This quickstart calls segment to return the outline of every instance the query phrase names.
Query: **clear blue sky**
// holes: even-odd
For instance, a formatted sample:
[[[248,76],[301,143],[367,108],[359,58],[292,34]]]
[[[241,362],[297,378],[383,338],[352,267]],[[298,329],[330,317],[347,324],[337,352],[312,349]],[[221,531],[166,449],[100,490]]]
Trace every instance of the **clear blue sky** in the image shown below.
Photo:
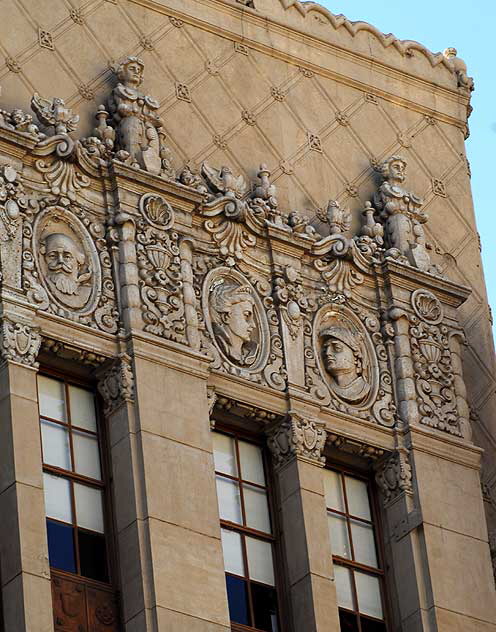
[[[472,98],[473,112],[469,122],[471,133],[466,145],[472,173],[472,186],[478,230],[481,236],[484,271],[491,306],[496,325],[496,119],[496,62],[494,53],[496,14],[496,0],[474,0],[469,3],[459,0],[417,0],[411,1],[371,0],[319,0],[322,4],[335,14],[343,13],[349,20],[369,22],[385,33],[391,32],[399,38],[417,40],[435,53],[453,45],[468,65],[468,74],[475,78],[475,91]]]

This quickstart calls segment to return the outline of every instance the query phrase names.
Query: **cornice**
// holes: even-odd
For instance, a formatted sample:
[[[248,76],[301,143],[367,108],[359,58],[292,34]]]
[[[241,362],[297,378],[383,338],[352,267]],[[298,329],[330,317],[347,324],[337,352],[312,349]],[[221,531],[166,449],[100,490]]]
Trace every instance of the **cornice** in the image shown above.
[[[398,263],[390,259],[386,259],[382,265],[383,274],[388,278],[393,286],[400,287],[412,291],[420,287],[434,291],[444,303],[456,308],[463,304],[473,291],[467,287],[454,282],[445,277],[436,276],[413,267]]]
[[[462,465],[479,471],[481,458],[483,453],[483,449],[476,446],[461,439],[458,439],[447,433],[440,433],[423,426],[412,424],[406,434],[407,440],[414,455],[416,451],[428,453],[432,456]]]

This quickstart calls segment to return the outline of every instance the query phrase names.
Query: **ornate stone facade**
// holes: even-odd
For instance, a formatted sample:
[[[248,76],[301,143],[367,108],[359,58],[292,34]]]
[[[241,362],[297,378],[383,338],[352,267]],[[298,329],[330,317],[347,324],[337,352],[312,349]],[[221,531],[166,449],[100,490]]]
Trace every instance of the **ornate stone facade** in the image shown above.
[[[129,555],[119,567],[123,630],[227,630],[228,622],[213,469],[211,427],[230,423],[267,444],[283,511],[298,497],[299,545],[285,563],[296,580],[287,589],[301,607],[288,609],[288,628],[300,632],[337,632],[336,589],[328,554],[321,466],[342,463],[375,480],[384,500],[384,537],[393,598],[391,629],[427,630],[421,614],[430,610],[437,631],[492,629],[496,623],[489,550],[477,473],[482,458],[487,499],[496,487],[491,430],[495,377],[483,285],[464,149],[472,82],[462,61],[451,52],[434,55],[414,41],[403,42],[364,23],[353,23],[314,4],[290,0],[151,2],[118,0],[64,11],[59,25],[53,18],[20,50],[6,38],[5,82],[0,113],[0,241],[2,393],[10,398],[4,440],[5,480],[0,476],[0,513],[12,510],[4,494],[15,485],[18,465],[29,469],[19,475],[42,507],[41,454],[31,427],[21,460],[8,452],[30,401],[30,419],[39,422],[31,374],[41,365],[99,386],[114,489],[117,556]],[[47,563],[22,552],[2,573],[6,629],[28,632],[28,610],[44,631],[52,632]],[[64,52],[68,36],[74,50],[97,50],[88,64],[74,54],[77,81],[68,87]],[[51,80],[27,80],[31,60],[51,54]],[[16,564],[40,585],[8,586]],[[115,606],[99,605],[98,626],[116,625]],[[0,531],[0,562],[14,551],[11,534]],[[450,592],[447,579],[465,575],[483,578]],[[307,569],[321,588],[296,587]],[[301,44],[300,58],[287,44],[296,36]],[[46,546],[46,532],[39,532],[33,548]],[[492,504],[487,517],[492,534],[496,524]],[[23,102],[26,85],[33,85],[32,101]],[[370,76],[363,77],[363,58],[370,60]],[[298,612],[312,613],[303,623]],[[54,600],[64,600],[55,587]]]

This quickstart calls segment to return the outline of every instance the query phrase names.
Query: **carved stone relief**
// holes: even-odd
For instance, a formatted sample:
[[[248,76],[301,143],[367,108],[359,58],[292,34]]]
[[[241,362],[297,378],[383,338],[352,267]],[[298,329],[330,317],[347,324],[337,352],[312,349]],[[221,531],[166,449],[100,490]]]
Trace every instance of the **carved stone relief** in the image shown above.
[[[87,211],[76,206],[69,209],[57,205],[51,206],[41,203],[36,212],[32,208],[26,215],[23,228],[23,285],[29,301],[41,310],[52,312],[78,322],[99,328],[109,333],[117,331],[118,316],[115,303],[114,286],[111,269],[111,263],[105,239],[105,228],[97,221],[92,221]]]
[[[134,401],[134,377],[132,367],[131,358],[123,352],[113,364],[102,376],[98,384],[98,389],[103,398],[105,405],[104,411],[106,415],[109,415],[125,402],[130,402]]]
[[[21,176],[16,169],[9,165],[6,165],[0,168],[0,241],[9,241],[13,239],[20,224],[22,210],[26,208],[27,202]]]
[[[210,271],[205,280],[203,294],[203,305],[205,320],[210,335],[221,356],[235,366],[241,368],[245,371],[260,371],[267,362],[269,350],[269,330],[264,308],[259,297],[249,281],[236,271],[225,267]]]
[[[312,418],[308,418],[294,412],[290,412],[287,419],[267,429],[267,443],[275,462],[276,467],[281,467],[295,458],[301,458],[314,464],[321,466],[325,463],[325,459],[322,455],[326,439],[325,425]]]
[[[179,234],[172,230],[174,223],[174,211],[168,202],[159,195],[145,194],[140,201],[141,218],[137,221],[136,246],[138,267],[140,279],[139,284],[142,301],[141,306],[146,331],[179,342],[185,342],[185,320],[179,242]]]
[[[41,337],[39,329],[28,324],[12,320],[8,317],[3,315],[0,329],[0,349],[1,357],[5,360],[11,361],[34,367],[38,366],[36,360],[41,343]]]
[[[315,315],[312,323],[309,319],[305,325],[305,361],[306,385],[311,394],[324,405],[340,411],[367,419],[385,426],[393,426],[396,421],[396,410],[393,402],[392,379],[389,367],[388,357],[377,318],[371,314],[352,305],[334,302],[324,304]]]
[[[373,345],[368,334],[361,323],[353,313],[342,307],[324,307],[316,314],[314,328],[314,345],[318,365],[322,376],[330,389],[331,396],[354,407],[367,407],[375,398],[378,386],[378,368]]]
[[[394,500],[403,493],[413,494],[412,477],[412,471],[409,458],[409,451],[404,448],[399,448],[377,466],[375,479],[383,495],[385,504],[388,504]]]
[[[410,338],[416,385],[417,397],[421,423],[457,436],[462,436],[454,381],[455,377],[450,346],[450,333],[447,327],[442,324],[443,312],[441,304],[435,295],[425,290],[417,290],[412,295],[411,301],[416,315],[410,316]]]

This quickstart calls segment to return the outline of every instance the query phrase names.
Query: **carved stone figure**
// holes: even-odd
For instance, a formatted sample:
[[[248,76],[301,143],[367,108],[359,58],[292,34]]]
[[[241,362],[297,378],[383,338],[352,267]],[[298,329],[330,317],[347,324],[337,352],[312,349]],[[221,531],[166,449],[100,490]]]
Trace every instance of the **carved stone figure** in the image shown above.
[[[88,267],[85,252],[78,247],[73,239],[66,234],[58,233],[52,233],[45,236],[42,241],[40,251],[44,258],[46,266],[46,277],[51,291],[65,304],[76,307],[85,303],[89,296],[91,289],[87,284],[91,276],[91,271]]]
[[[79,122],[79,115],[73,115],[72,110],[66,107],[63,99],[56,97],[51,100],[42,98],[37,92],[32,96],[31,106],[41,123],[47,126],[52,126],[55,130],[55,134],[67,134],[70,132],[75,131]]]
[[[211,288],[210,299],[210,311],[214,333],[217,341],[223,352],[238,365],[249,366],[254,363],[258,349],[258,343],[252,338],[256,325],[254,318],[254,301],[251,288],[247,286],[241,286],[232,280],[221,280]]]
[[[220,170],[210,167],[207,163],[203,163],[201,167],[201,173],[207,182],[211,190],[218,195],[222,196],[233,197],[240,199],[246,192],[247,187],[245,180],[242,175],[234,176],[230,167],[226,166],[222,166]]]
[[[381,164],[380,169],[383,181],[374,200],[375,207],[380,213],[380,218],[384,221],[388,250],[385,254],[397,258],[403,258],[410,264],[427,271],[435,271],[431,265],[429,254],[427,253],[423,225],[428,219],[428,215],[422,210],[422,199],[403,187],[407,164],[405,160],[398,156],[392,156]]]
[[[330,234],[341,234],[349,231],[351,227],[351,213],[346,209],[341,208],[338,202],[333,200],[329,200],[327,208],[327,221],[330,227]]]
[[[330,376],[332,389],[339,398],[353,404],[362,402],[368,397],[371,387],[367,377],[368,371],[368,358],[358,335],[344,324],[337,324],[323,330],[320,334],[323,340],[323,359],[326,370]]]
[[[134,168],[141,168],[157,175],[166,171],[165,175],[170,176],[170,162],[169,151],[164,142],[163,122],[158,114],[159,102],[153,98],[140,92],[139,88],[143,80],[144,64],[142,60],[134,56],[129,56],[114,69],[120,83],[113,90],[108,103],[110,113],[117,131],[116,142],[119,158],[129,162]]]

